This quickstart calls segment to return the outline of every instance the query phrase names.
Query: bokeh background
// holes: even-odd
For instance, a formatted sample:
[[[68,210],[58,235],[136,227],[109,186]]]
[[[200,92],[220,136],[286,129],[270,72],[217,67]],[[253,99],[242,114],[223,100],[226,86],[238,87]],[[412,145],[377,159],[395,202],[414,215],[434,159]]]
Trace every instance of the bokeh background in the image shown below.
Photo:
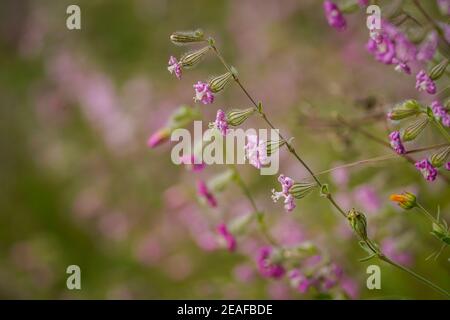
[[[211,56],[179,81],[167,72],[167,60],[170,55],[180,56],[185,49],[171,45],[168,37],[174,31],[200,27],[215,39],[227,60],[238,69],[242,80],[285,135],[295,137],[294,145],[316,172],[320,172],[340,164],[390,154],[389,150],[346,127],[324,124],[317,117],[333,118],[337,113],[352,120],[385,113],[389,106],[406,98],[431,101],[414,90],[415,79],[376,62],[365,50],[368,35],[364,11],[348,17],[349,27],[346,32],[337,32],[326,24],[321,1],[305,0],[265,1],[251,0],[215,1],[121,0],[99,1],[2,0],[0,7],[0,298],[112,299],[117,298],[282,298],[291,299],[318,298],[314,293],[302,295],[291,288],[287,280],[262,279],[250,254],[263,241],[255,230],[238,240],[239,251],[235,253],[205,248],[203,236],[219,222],[252,210],[237,187],[232,186],[218,195],[219,208],[211,211],[196,198],[196,181],[199,176],[207,180],[225,169],[218,164],[197,175],[170,161],[170,143],[151,150],[146,144],[149,135],[164,125],[167,118],[179,105],[192,103],[193,83],[223,71],[219,62]],[[330,185],[345,209],[355,206],[367,213],[371,234],[393,257],[449,289],[449,251],[444,251],[436,261],[424,259],[439,248],[439,242],[429,234],[430,224],[418,213],[404,212],[388,201],[389,194],[408,190],[416,192],[425,206],[435,213],[438,205],[448,222],[450,191],[446,182],[427,183],[411,165],[399,158],[364,165],[322,176]],[[382,264],[382,289],[370,291],[365,287],[367,263],[358,262],[364,255],[343,220],[316,194],[297,202],[297,209],[289,214],[270,199],[271,189],[279,187],[275,176],[262,176],[250,165],[238,167],[260,206],[264,208],[270,233],[287,246],[308,239],[344,269],[352,297],[365,299],[416,298],[429,299],[442,297],[405,274]],[[249,107],[249,103],[236,86],[231,86],[210,105],[201,107],[205,123],[213,121],[217,108]],[[381,116],[353,122],[385,140],[392,125]],[[280,172],[298,180],[308,175],[286,152],[282,152]],[[72,264],[80,265],[82,273],[82,290],[69,291],[66,287],[66,267]],[[66,9],[71,3],[81,6],[82,30],[66,29]],[[433,130],[428,130],[410,148],[444,142]],[[263,128],[264,124],[257,117],[246,123],[245,127]],[[439,15],[433,1],[427,1],[432,15]]]

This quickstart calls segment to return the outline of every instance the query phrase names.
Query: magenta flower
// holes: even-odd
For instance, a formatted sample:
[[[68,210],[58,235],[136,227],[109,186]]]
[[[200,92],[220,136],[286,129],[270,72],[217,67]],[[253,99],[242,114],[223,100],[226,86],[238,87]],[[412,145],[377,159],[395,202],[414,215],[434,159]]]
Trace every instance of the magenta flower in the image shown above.
[[[394,131],[389,134],[390,143],[395,152],[399,154],[405,154],[406,152],[406,150],[403,145],[401,140],[400,133],[399,131]]]
[[[199,180],[197,184],[197,188],[199,196],[203,197],[206,201],[209,206],[213,208],[217,207],[217,201],[213,194],[211,193],[206,184],[203,180]]]
[[[285,273],[285,270],[281,264],[277,264],[271,261],[273,251],[271,247],[266,246],[259,249],[257,257],[257,262],[258,268],[262,276],[267,277],[278,279],[282,277]]]
[[[170,56],[168,63],[168,70],[171,74],[175,74],[175,76],[179,79],[181,79],[182,72],[182,68],[181,65],[174,56]]]
[[[280,192],[275,191],[275,189],[272,189],[272,198],[274,202],[277,202],[282,196],[284,199],[284,207],[287,212],[291,212],[296,206],[293,195],[289,193],[290,188],[291,188],[294,183],[292,179],[281,174],[278,178],[279,183],[280,182],[282,189]]]
[[[301,293],[303,294],[307,292],[310,287],[314,284],[314,280],[308,278],[298,269],[294,269],[289,272],[289,277],[291,285],[295,288]]]
[[[270,160],[267,154],[267,143],[263,140],[259,140],[256,135],[247,135],[247,143],[244,149],[246,154],[246,158],[248,159],[250,164],[259,169],[264,165],[270,164]]]
[[[396,262],[407,266],[411,266],[413,263],[413,258],[411,254],[407,252],[403,252],[399,251],[396,239],[388,238],[384,239],[381,245],[382,251],[384,254]]]
[[[439,101],[433,101],[431,104],[431,108],[435,117],[442,122],[443,125],[447,127],[450,127],[450,114]]]
[[[167,141],[168,141],[170,135],[170,131],[166,128],[162,128],[164,129],[161,129],[152,134],[147,141],[147,145],[151,148],[153,148],[162,144]]]
[[[421,70],[416,76],[416,89],[419,91],[425,91],[430,94],[435,94],[436,92],[436,86],[434,82],[427,74],[424,70]]]
[[[195,90],[195,94],[194,101],[196,102],[200,101],[204,104],[212,104],[214,100],[214,96],[208,84],[204,82],[198,81],[196,85],[195,83],[193,86]]]
[[[186,165],[187,169],[194,172],[199,172],[203,170],[205,168],[206,164],[202,161],[198,161],[194,154],[189,154],[191,155],[183,155],[181,159],[181,163],[185,165]]]
[[[419,170],[427,181],[433,181],[436,179],[437,175],[437,171],[431,164],[428,159],[424,159],[415,163],[415,167]]]
[[[329,25],[339,31],[345,30],[346,26],[346,21],[342,13],[336,4],[329,0],[325,0],[323,4],[323,6],[325,13],[326,18]]]
[[[219,130],[224,137],[228,132],[229,130],[228,128],[228,124],[225,112],[223,112],[220,108],[217,112],[215,121],[212,125],[215,129]]]
[[[450,171],[450,162],[447,162],[445,165],[446,170]]]
[[[371,185],[366,184],[360,186],[355,189],[353,194],[355,199],[357,199],[357,202],[361,204],[363,210],[370,214],[374,214],[378,212],[381,208],[382,204],[375,189]]]
[[[224,223],[222,223],[217,226],[217,232],[221,237],[221,238],[225,243],[227,249],[231,252],[233,252],[236,248],[236,240],[232,234],[229,231],[227,227]]]
[[[380,62],[388,65],[393,63],[393,59],[396,57],[395,45],[394,41],[389,37],[387,33],[383,33],[385,34],[380,35],[375,39],[370,38],[366,46],[367,50],[373,55],[376,60]]]

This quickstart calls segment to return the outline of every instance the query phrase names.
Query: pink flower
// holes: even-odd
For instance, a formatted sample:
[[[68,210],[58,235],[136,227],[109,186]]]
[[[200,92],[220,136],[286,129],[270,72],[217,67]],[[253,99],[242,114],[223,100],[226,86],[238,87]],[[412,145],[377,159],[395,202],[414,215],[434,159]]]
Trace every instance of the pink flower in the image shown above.
[[[219,130],[224,137],[228,132],[228,124],[225,112],[223,112],[220,108],[217,112],[215,121],[212,125],[215,129]]]
[[[395,44],[393,40],[386,34],[379,35],[376,40],[370,38],[366,46],[367,50],[374,56],[376,60],[382,63],[387,64],[392,64],[395,57]]]
[[[445,165],[446,170],[450,171],[450,162],[447,162]]]
[[[151,148],[153,148],[160,145],[168,140],[170,135],[170,131],[166,128],[162,128],[164,129],[161,129],[152,134],[147,141],[147,145]]]
[[[205,168],[206,164],[202,161],[198,161],[194,154],[189,154],[191,155],[183,155],[181,159],[181,164],[182,162],[185,166],[186,164],[187,169],[194,172],[199,172],[203,170]]]
[[[299,269],[294,269],[289,272],[289,277],[291,285],[295,288],[301,293],[303,294],[307,292],[310,287],[314,284],[314,280],[312,279],[307,278]]]
[[[329,0],[325,0],[323,4],[323,6],[325,13],[326,18],[329,25],[339,31],[345,30],[346,26],[346,21],[342,13],[336,4]]]
[[[422,160],[415,163],[415,167],[419,170],[427,181],[433,181],[436,179],[437,175],[437,171],[432,165],[427,158]]]
[[[213,194],[211,193],[206,184],[203,180],[199,180],[197,184],[198,194],[205,199],[209,206],[214,208],[217,207],[217,201]]]
[[[235,251],[236,247],[236,241],[234,237],[229,231],[227,227],[224,223],[222,223],[217,226],[217,232],[221,237],[221,239],[225,242],[226,246],[227,249],[231,252]]]
[[[416,57],[418,61],[425,62],[430,61],[434,56],[436,52],[438,44],[438,37],[436,32],[431,32],[420,46],[418,50],[417,55]]]
[[[259,169],[264,165],[269,164],[270,160],[267,155],[267,145],[266,141],[258,140],[258,137],[255,135],[247,135],[247,143],[245,147],[246,156],[250,164]]]
[[[389,134],[390,143],[395,152],[399,154],[405,154],[406,152],[406,150],[403,145],[400,136],[400,132],[398,131],[394,131]]]
[[[442,122],[443,125],[447,127],[450,127],[450,114],[439,101],[433,101],[431,105],[432,110],[435,117]]]
[[[204,82],[198,81],[198,83],[193,85],[193,86],[195,90],[195,94],[194,101],[196,102],[200,101],[204,104],[212,104],[214,100],[214,96],[208,84]]]
[[[277,202],[282,196],[284,199],[284,207],[287,212],[290,212],[296,207],[293,195],[289,193],[290,188],[291,188],[294,183],[292,179],[281,174],[278,178],[279,183],[280,182],[282,189],[280,192],[275,191],[275,189],[272,189],[272,198],[274,202]]]
[[[281,264],[277,264],[271,261],[273,252],[272,248],[267,246],[259,249],[257,257],[257,262],[258,268],[262,276],[267,277],[278,279],[284,276],[285,270]]]
[[[427,74],[424,70],[421,70],[416,76],[416,89],[419,91],[425,91],[430,94],[435,94],[436,92],[436,86],[434,82]]]
[[[182,72],[182,68],[181,65],[174,56],[170,56],[168,63],[168,70],[171,74],[175,74],[175,76],[179,79],[181,79]]]

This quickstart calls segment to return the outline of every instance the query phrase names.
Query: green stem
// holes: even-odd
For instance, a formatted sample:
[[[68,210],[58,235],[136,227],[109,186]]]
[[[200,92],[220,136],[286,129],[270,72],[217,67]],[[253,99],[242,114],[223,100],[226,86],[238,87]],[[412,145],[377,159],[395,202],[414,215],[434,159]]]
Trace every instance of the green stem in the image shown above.
[[[448,297],[450,297],[449,293],[432,282],[419,275],[405,267],[394,262],[388,258],[382,253],[377,248],[369,239],[368,245],[379,257],[382,260],[408,273],[412,276]],[[213,43],[209,44],[226,69],[233,74],[233,78],[238,85],[254,106],[256,110],[264,120],[272,129],[276,129],[264,112],[262,112],[256,102],[239,80],[237,76],[231,69],[219,51]],[[310,168],[298,154],[290,143],[277,130],[280,139],[286,141],[285,145],[289,151],[301,164],[305,168],[321,188],[322,184],[318,178]],[[330,192],[325,196],[335,208],[347,219],[347,215],[345,212],[335,201]]]
[[[391,265],[405,272],[414,277],[418,280],[429,286],[435,290],[436,291],[448,297],[450,297],[450,293],[445,290],[422,276],[409,269],[402,265],[398,264],[385,256],[386,255],[379,255],[379,259],[386,262]]]
[[[276,241],[267,230],[267,227],[263,219],[263,213],[259,210],[253,197],[248,187],[245,183],[241,176],[233,164],[232,168],[236,182],[243,192],[244,194],[251,204],[252,207],[255,212],[257,221],[261,232],[266,239],[270,244],[274,246],[279,247],[279,245]]]
[[[431,222],[436,224],[439,225],[440,225],[440,222],[435,218],[433,216],[429,211],[424,208],[421,204],[417,202],[417,206],[425,215]]]
[[[434,123],[434,124],[445,138],[450,144],[450,135],[447,131],[442,125],[439,120],[435,119],[434,118],[432,122]]]

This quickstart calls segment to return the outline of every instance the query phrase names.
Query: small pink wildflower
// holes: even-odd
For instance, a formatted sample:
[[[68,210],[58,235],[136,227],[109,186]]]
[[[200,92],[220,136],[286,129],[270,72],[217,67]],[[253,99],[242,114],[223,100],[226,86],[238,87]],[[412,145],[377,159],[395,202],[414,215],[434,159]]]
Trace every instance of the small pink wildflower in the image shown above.
[[[227,224],[222,223],[218,225],[216,229],[218,234],[221,236],[221,241],[222,239],[225,243],[227,249],[231,252],[235,251],[236,247],[236,240],[232,234],[229,231],[226,225]]]
[[[267,155],[267,145],[266,141],[257,139],[259,138],[255,135],[247,135],[247,143],[245,147],[246,156],[250,164],[259,169],[264,165],[269,164],[270,160]]]
[[[212,127],[220,131],[220,133],[224,136],[229,132],[228,124],[225,112],[220,109],[217,112],[215,121],[216,122],[212,123]]]
[[[403,145],[401,140],[400,133],[399,131],[394,131],[389,134],[390,144],[396,153],[401,154],[405,154],[406,152],[406,150]]]
[[[168,63],[168,70],[171,74],[175,74],[175,76],[179,79],[181,79],[182,72],[182,68],[181,65],[174,56],[170,56]]]
[[[161,129],[152,134],[147,141],[147,145],[151,148],[155,148],[155,147],[160,145],[169,140],[170,132],[165,128],[162,129]]]
[[[435,94],[436,92],[436,86],[434,82],[427,74],[424,70],[421,70],[416,76],[416,89],[419,91],[425,91],[430,94]]]
[[[199,180],[197,184],[198,194],[205,199],[209,206],[213,208],[217,207],[217,201],[213,194],[211,193],[206,184],[203,180]]]
[[[328,24],[335,29],[339,31],[341,31],[345,29],[347,24],[345,19],[342,13],[336,4],[329,0],[325,0],[323,4],[323,6]]]
[[[282,196],[285,200],[284,201],[284,207],[287,212],[290,212],[296,207],[293,195],[289,193],[290,188],[291,188],[294,183],[292,179],[281,174],[278,178],[279,183],[280,182],[282,189],[280,192],[275,191],[275,189],[272,189],[272,198],[274,202],[277,202]]]
[[[439,101],[434,101],[431,103],[431,107],[434,115],[437,119],[441,121],[444,126],[449,127],[450,127],[450,114]]]
[[[257,262],[258,268],[262,276],[267,277],[278,279],[282,277],[285,273],[284,267],[280,264],[273,263],[271,260],[271,256],[273,252],[272,248],[266,246],[259,249],[257,257]]]
[[[427,181],[431,181],[430,182],[435,180],[437,176],[437,171],[432,165],[429,161],[428,159],[424,159],[415,163],[415,167],[419,170]]]
[[[214,99],[214,96],[209,86],[209,84],[204,82],[198,81],[196,85],[195,83],[193,86],[195,90],[195,94],[194,101],[196,102],[201,101],[204,105],[213,103]]]

